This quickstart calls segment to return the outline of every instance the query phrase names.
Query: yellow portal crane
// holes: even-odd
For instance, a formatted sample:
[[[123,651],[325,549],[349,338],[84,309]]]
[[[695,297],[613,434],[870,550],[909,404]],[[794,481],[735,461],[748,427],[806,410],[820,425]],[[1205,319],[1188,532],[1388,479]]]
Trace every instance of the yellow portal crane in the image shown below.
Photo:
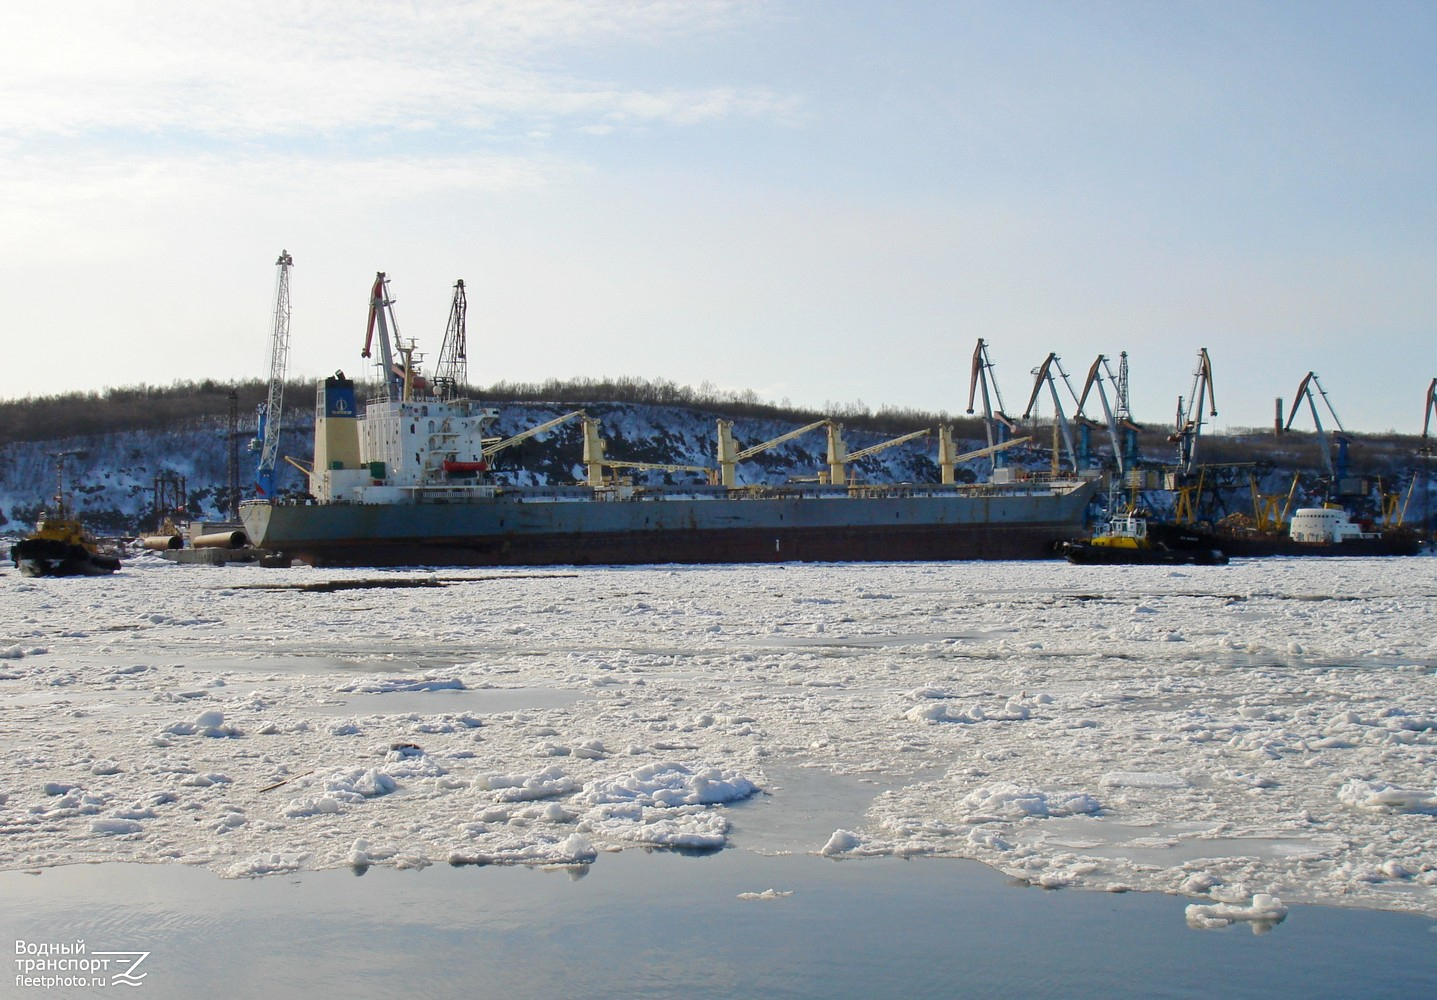
[[[1256,526],[1260,532],[1277,532],[1282,530],[1288,519],[1299,481],[1299,474],[1294,474],[1291,486],[1285,498],[1280,494],[1263,494],[1258,491],[1257,476],[1251,476],[1250,487],[1253,499]],[[1283,501],[1281,508],[1277,507],[1279,501]]]

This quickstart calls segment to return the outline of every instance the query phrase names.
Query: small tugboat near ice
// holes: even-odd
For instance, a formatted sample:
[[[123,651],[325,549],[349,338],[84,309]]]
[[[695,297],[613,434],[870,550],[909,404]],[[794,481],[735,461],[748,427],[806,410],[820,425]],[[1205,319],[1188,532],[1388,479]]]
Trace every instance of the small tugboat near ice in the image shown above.
[[[1059,551],[1068,561],[1078,564],[1161,564],[1222,565],[1228,563],[1228,557],[1221,550],[1205,544],[1198,536],[1174,534],[1166,541],[1155,540],[1149,533],[1147,519],[1135,513],[1129,512],[1110,517],[1108,524],[1089,539],[1060,542]]]
[[[54,498],[55,508],[41,515],[32,533],[11,547],[11,561],[22,575],[30,577],[54,576],[105,575],[114,572],[121,567],[121,561],[114,552],[105,551],[74,515],[66,501],[64,478],[64,459],[70,452],[55,455],[57,463],[57,492]]]

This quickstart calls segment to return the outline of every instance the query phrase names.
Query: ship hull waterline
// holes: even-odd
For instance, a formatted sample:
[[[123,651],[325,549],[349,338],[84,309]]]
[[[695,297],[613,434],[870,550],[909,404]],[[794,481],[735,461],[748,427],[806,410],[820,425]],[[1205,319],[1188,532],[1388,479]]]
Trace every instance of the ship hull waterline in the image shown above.
[[[510,566],[1053,559],[1055,542],[1072,535],[1093,490],[1081,486],[1069,493],[1027,496],[719,501],[681,500],[540,502],[518,500],[448,504],[371,505],[353,504],[248,504],[241,514],[257,546],[315,566]]]

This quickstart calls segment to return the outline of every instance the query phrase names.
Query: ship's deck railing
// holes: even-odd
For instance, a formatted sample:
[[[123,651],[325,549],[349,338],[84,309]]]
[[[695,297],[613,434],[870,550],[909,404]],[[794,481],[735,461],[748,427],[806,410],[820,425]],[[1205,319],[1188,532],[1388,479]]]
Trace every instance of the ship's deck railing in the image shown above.
[[[427,504],[462,503],[501,497],[518,502],[660,502],[666,500],[689,500],[896,499],[926,497],[1002,497],[1023,496],[1080,486],[1084,481],[1069,476],[1042,474],[1009,483],[938,484],[922,483],[843,485],[798,484],[728,488],[720,486],[634,487],[620,491],[583,485],[507,486],[500,484],[438,484],[389,488],[405,495],[405,502]],[[313,497],[276,500],[285,505],[312,505],[319,503]],[[394,500],[336,499],[335,504],[390,503]],[[242,503],[265,503],[270,501],[256,500]]]

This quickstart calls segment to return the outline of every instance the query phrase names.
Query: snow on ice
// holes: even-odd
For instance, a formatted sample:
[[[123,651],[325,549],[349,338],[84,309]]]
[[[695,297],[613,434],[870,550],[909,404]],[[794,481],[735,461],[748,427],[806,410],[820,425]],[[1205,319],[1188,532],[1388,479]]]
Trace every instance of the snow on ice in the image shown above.
[[[1248,560],[1213,568],[1077,567],[1058,562],[448,571],[426,588],[298,590],[319,578],[402,581],[422,572],[183,567],[143,555],[110,578],[0,581],[0,869],[107,860],[185,863],[236,878],[319,868],[453,864],[588,865],[624,848],[744,849],[743,810],[785,807],[784,775],[800,768],[873,789],[866,803],[798,849],[857,864],[874,855],[974,858],[1036,885],[1172,892],[1200,898],[1186,912],[1192,926],[1275,926],[1292,902],[1340,903],[1437,915],[1437,659],[1433,644],[1437,559]]]

